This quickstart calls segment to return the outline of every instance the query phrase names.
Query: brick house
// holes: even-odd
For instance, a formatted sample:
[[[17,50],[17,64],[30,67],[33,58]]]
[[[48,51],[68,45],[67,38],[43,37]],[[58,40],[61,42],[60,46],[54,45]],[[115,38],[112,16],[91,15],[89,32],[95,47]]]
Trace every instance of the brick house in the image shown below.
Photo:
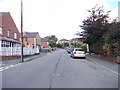
[[[73,38],[75,39],[71,39],[70,42],[71,43],[78,43],[82,45],[83,45],[82,41],[77,40],[79,39]]]
[[[14,21],[9,12],[0,12],[0,46],[3,47],[20,47],[20,33],[17,28],[15,23],[14,22]]]
[[[62,39],[57,42],[61,44],[68,43],[69,43],[69,40],[65,39]]]
[[[40,53],[41,45],[41,38],[38,32],[24,32],[23,35],[23,41],[24,47],[33,48],[38,48]]]
[[[49,39],[47,38],[41,38],[41,48],[49,48]]]

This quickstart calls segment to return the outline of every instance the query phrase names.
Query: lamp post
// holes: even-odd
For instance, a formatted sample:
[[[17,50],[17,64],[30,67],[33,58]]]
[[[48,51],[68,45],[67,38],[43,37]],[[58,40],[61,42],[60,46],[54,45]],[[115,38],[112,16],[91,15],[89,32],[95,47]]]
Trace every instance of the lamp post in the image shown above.
[[[21,62],[24,62],[23,57],[23,4],[22,0],[21,1]]]

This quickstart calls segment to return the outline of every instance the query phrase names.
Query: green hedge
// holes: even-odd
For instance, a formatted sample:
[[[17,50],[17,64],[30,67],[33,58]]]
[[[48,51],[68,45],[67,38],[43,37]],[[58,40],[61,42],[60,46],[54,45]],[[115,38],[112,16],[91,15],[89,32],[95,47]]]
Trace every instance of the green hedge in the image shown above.
[[[87,46],[86,45],[83,45],[79,47],[81,48],[85,51],[87,52]]]

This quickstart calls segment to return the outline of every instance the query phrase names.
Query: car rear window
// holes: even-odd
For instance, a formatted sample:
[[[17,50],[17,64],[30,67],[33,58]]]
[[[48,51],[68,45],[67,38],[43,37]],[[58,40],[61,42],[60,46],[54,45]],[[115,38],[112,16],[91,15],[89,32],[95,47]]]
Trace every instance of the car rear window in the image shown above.
[[[82,49],[75,49],[75,51],[85,51]]]
[[[72,51],[75,49],[70,49]]]

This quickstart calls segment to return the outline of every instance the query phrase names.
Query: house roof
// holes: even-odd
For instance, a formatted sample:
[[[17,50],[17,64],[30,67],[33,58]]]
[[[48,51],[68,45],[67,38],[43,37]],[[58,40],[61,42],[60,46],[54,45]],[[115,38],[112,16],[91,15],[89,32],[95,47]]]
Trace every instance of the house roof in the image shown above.
[[[10,12],[0,12],[0,16],[2,16],[8,14]]]
[[[23,35],[23,37],[31,38],[35,38],[37,36],[38,32],[25,32]]]
[[[48,42],[50,40],[47,38],[41,38],[41,42]]]
[[[68,41],[70,40],[64,39],[59,40],[62,41]]]

